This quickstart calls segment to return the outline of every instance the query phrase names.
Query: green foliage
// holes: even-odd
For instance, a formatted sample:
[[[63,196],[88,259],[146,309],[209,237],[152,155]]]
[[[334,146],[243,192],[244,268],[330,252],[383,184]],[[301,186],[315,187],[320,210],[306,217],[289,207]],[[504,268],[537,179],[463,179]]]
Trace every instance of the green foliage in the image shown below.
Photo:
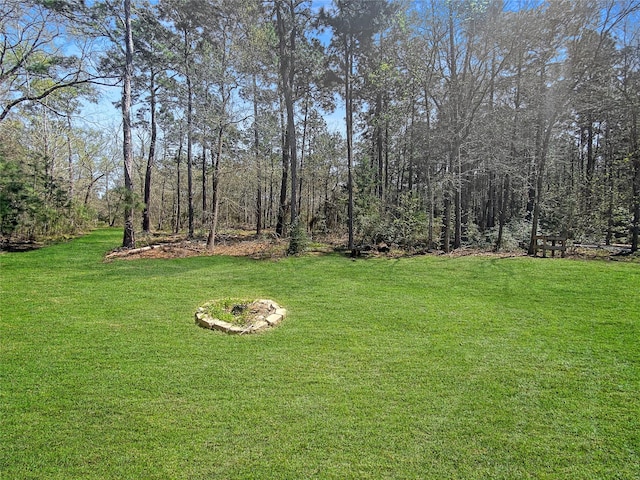
[[[63,216],[59,210],[64,204],[66,199],[65,195],[51,179],[47,179],[40,171],[28,172],[22,162],[11,160],[0,157],[0,233],[4,236],[8,237],[14,234],[21,234],[33,239],[39,233],[44,233]]]
[[[298,221],[290,227],[290,233],[289,244],[287,250],[287,255],[296,255],[304,252],[308,246],[309,240],[305,227],[303,222]]]
[[[544,198],[541,204],[540,215],[539,229],[542,234],[554,235],[568,232],[576,227],[575,222],[575,217],[578,207],[576,200],[576,196],[571,194],[566,188],[558,187],[556,191],[545,192]]]
[[[128,189],[122,186],[115,189],[122,195],[122,206],[124,210],[131,209],[140,211],[144,208],[144,204],[138,192]]]
[[[410,194],[406,194],[401,197],[397,206],[392,211],[392,230],[396,237],[396,241],[402,244],[413,245],[426,241],[427,231],[426,232],[427,222],[427,216],[423,207],[419,199]]]
[[[227,298],[219,300],[211,301],[201,305],[205,312],[213,318],[221,320],[236,325],[245,325],[250,317],[250,313],[248,307],[252,302],[254,300],[234,298]]]
[[[611,223],[607,226],[610,230],[612,238],[616,241],[626,241],[630,243],[630,231],[629,226],[632,222],[632,216],[627,208],[620,206],[618,206],[613,209],[611,217]]]
[[[382,239],[386,233],[386,226],[380,213],[379,202],[372,200],[364,204],[358,197],[358,214],[355,219],[355,224],[357,235],[362,239],[363,243],[376,243]]]
[[[510,221],[505,224],[503,228],[502,241],[500,247],[500,251],[514,251],[526,249],[530,241],[531,229],[531,222],[518,218]],[[473,223],[467,227],[467,235],[469,244],[475,246],[488,250],[495,248],[499,231],[499,226],[487,230],[482,233]]]
[[[0,236],[7,238],[16,237],[16,239],[27,238],[31,240],[42,237],[52,237],[73,234],[95,225],[96,214],[93,209],[83,204],[69,201],[67,194],[55,180],[45,175],[38,167],[41,159],[34,159],[31,172],[27,161],[7,160],[5,156],[0,155]]]
[[[24,215],[32,214],[40,208],[41,204],[40,200],[31,187],[17,162],[9,161],[0,154],[0,235],[9,237],[20,225]]]
[[[408,193],[401,196],[397,204],[390,206],[385,210],[381,212],[380,200],[374,197],[365,197],[365,201],[361,201],[358,205],[357,230],[364,243],[375,244],[382,242],[393,243],[409,247],[427,243],[427,215],[419,200]]]

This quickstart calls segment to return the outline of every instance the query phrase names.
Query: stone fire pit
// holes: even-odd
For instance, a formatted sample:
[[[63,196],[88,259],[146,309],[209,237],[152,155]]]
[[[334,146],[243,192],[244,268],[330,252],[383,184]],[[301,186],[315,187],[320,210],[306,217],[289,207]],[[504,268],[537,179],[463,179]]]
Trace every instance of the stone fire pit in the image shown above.
[[[213,300],[204,304],[198,308],[195,314],[195,323],[204,328],[222,331],[231,334],[243,334],[259,332],[278,325],[284,318],[287,312],[274,301],[266,299],[251,300],[237,299],[225,299],[221,300]]]

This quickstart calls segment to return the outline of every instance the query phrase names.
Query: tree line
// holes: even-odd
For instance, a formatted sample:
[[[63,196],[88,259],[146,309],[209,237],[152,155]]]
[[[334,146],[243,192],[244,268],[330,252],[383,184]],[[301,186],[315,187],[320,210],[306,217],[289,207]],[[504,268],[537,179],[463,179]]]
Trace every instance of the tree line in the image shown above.
[[[290,238],[290,252],[298,252],[306,235],[345,234],[352,253],[364,244],[389,243],[448,251],[470,244],[491,248],[533,248],[537,234],[562,235],[581,242],[628,243],[636,252],[640,227],[640,157],[638,123],[640,92],[639,2],[635,0],[566,1],[432,0],[161,0],[157,2],[56,0],[25,1],[0,0],[0,227],[3,238],[34,236],[72,230],[96,221],[124,225],[123,247],[135,246],[135,232],[170,231],[205,237],[211,249],[221,226],[239,225]],[[117,130],[90,123],[82,114],[100,96],[111,95],[119,120]]]

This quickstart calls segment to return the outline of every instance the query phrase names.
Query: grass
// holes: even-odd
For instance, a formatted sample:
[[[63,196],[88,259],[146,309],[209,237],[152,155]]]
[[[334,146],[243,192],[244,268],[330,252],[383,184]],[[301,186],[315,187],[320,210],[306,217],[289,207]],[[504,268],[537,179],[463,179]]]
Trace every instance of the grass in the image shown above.
[[[99,230],[81,239],[26,253],[0,255],[0,479],[211,479],[349,479],[472,479],[476,478],[637,479],[640,474],[640,271],[636,264],[524,258],[423,258],[352,260],[336,255],[286,258],[276,262],[224,257],[102,262],[103,253],[119,243],[120,231]],[[273,298],[290,313],[280,328],[252,336],[229,336],[194,326],[195,308],[212,298]]]
[[[225,298],[213,300],[204,304],[200,308],[213,319],[221,320],[233,325],[242,326],[250,325],[254,317],[250,309],[250,305],[257,299],[241,299]]]

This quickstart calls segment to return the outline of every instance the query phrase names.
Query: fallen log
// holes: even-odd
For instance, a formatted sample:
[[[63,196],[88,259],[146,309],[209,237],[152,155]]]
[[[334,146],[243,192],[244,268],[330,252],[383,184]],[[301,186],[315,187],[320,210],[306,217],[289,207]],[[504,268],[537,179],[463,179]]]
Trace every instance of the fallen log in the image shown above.
[[[135,254],[154,249],[163,246],[161,245],[151,245],[148,246],[131,249],[118,250],[110,253],[105,256],[105,259],[124,257]]]

